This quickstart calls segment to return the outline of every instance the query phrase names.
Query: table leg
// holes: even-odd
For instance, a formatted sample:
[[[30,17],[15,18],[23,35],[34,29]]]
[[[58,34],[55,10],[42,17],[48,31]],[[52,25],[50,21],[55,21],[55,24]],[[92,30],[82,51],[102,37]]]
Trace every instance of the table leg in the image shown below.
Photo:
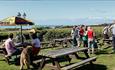
[[[84,51],[86,58],[90,58],[90,56],[88,54],[87,50],[84,50]],[[90,62],[91,66],[93,64],[91,60]]]
[[[57,70],[61,70],[61,67],[59,63],[56,59],[53,59],[56,66],[57,66]]]
[[[88,50],[84,50],[84,53],[86,57],[87,58],[91,57],[88,55]]]
[[[45,59],[47,58],[43,57],[42,60],[41,64],[40,62],[40,68],[39,66],[38,70],[42,70],[42,68],[43,68],[45,64]]]
[[[53,60],[51,57],[52,64],[55,66],[54,58]]]
[[[73,41],[69,40],[69,43],[72,44],[72,42]]]
[[[70,63],[72,58],[69,57],[69,55],[64,56],[66,57],[66,58],[69,62]]]
[[[73,56],[74,54],[76,58],[79,59],[80,58],[77,53],[73,53]]]

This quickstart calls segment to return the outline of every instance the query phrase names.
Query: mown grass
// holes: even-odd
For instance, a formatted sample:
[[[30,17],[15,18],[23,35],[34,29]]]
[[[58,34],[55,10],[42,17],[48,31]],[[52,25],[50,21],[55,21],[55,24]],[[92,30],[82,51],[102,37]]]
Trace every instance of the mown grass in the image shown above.
[[[113,54],[109,53],[113,50],[112,49],[111,47],[106,49],[101,50],[95,55],[90,55],[93,56],[97,56],[98,57],[96,61],[94,63],[94,70],[115,70],[115,62],[114,64],[115,60],[115,54]],[[14,64],[9,65],[4,61],[3,60],[3,59],[4,58],[0,57],[0,70],[19,70],[19,65],[17,66]],[[87,65],[85,65],[79,68],[76,69],[78,70],[93,70],[89,64]],[[62,62],[60,64],[63,66],[69,63],[69,62],[64,60],[64,62],[62,59]],[[45,49],[41,51],[41,53],[48,52],[46,51],[53,50],[51,48],[49,49]],[[76,60],[75,58],[73,59],[72,59],[71,63],[74,63],[79,61],[81,60]],[[46,66],[42,69],[45,70],[52,70],[47,66]],[[80,56],[85,57],[83,53],[79,53]],[[105,46],[101,47],[104,48],[105,48]]]

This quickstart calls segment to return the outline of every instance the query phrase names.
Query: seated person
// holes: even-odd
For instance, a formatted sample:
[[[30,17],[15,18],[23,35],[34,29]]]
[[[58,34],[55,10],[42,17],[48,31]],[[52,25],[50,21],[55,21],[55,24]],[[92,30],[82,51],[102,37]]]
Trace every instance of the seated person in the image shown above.
[[[7,53],[5,57],[9,57],[13,55],[17,55],[20,54],[20,50],[16,48],[13,41],[12,42],[13,37],[13,33],[10,33],[9,36],[9,38],[5,41],[4,46]]]
[[[41,45],[40,47],[40,41],[37,37],[36,33],[35,33],[33,34],[32,35],[32,56],[37,56],[38,52],[39,53]]]

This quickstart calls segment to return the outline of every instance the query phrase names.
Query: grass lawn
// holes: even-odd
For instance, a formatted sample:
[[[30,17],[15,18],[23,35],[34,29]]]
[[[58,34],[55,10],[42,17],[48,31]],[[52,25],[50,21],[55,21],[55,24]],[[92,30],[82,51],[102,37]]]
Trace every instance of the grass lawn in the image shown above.
[[[109,53],[113,50],[111,48],[107,48],[105,49],[104,49],[100,51],[95,55],[90,55],[93,56],[97,56],[97,58],[96,62],[94,62],[95,65],[94,66],[95,70],[115,70],[115,54],[111,54]],[[9,65],[4,61],[3,62],[3,58],[1,56],[0,58],[0,70],[19,70],[19,66],[13,65],[15,64]],[[88,65],[85,65],[79,68],[76,69],[78,70],[92,70],[90,65],[86,64]],[[46,66],[42,69],[45,70],[50,70],[52,69],[48,69],[50,68]],[[63,61],[65,62],[61,62],[61,65],[64,65],[68,63],[67,61]],[[45,52],[49,50],[53,50],[51,49],[44,49],[46,50],[42,50],[41,52]],[[76,59],[72,59],[72,62],[71,63],[77,62],[76,61]],[[83,56],[85,56],[81,53],[78,55]],[[79,61],[78,59],[77,61]]]

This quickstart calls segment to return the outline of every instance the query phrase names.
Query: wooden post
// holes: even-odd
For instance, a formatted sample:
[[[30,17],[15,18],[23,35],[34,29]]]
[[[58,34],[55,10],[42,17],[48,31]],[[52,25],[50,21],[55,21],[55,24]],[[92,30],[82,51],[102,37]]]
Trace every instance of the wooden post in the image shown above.
[[[22,34],[22,24],[21,26],[21,39],[22,37],[21,41],[22,39],[22,45],[24,42]]]

